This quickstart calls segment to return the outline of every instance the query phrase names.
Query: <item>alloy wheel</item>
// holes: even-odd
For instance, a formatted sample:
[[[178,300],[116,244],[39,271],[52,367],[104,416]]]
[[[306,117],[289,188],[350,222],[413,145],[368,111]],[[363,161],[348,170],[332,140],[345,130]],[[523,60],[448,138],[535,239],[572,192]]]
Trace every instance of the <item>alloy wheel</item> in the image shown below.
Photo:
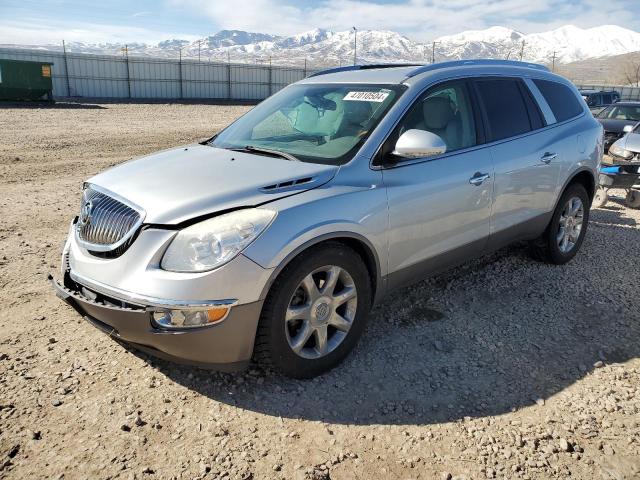
[[[572,197],[566,202],[559,220],[559,225],[556,239],[559,250],[565,254],[569,253],[575,246],[579,239],[583,224],[584,212],[584,207],[582,201],[579,197]]]
[[[329,265],[317,269],[305,276],[296,288],[289,302],[285,316],[285,331],[287,340],[294,353],[301,357],[308,359],[316,359],[325,356],[335,350],[346,337],[355,318],[357,306],[357,290],[351,275],[343,268],[333,265]]]

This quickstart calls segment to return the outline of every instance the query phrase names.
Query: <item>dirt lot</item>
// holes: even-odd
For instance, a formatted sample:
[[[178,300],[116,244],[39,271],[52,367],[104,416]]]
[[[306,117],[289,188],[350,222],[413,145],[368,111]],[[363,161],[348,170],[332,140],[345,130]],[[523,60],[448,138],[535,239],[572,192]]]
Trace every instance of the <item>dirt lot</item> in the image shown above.
[[[59,253],[71,218],[78,212],[81,182],[92,174],[137,155],[203,138],[245,111],[247,107],[199,105],[58,105],[50,108],[0,108],[0,474],[2,478],[94,478],[363,479],[590,478],[623,479],[640,478],[640,314],[638,262],[640,235],[640,212],[627,209],[615,201],[595,212],[581,254],[566,267],[553,267],[530,261],[523,246],[511,248],[400,292],[375,309],[365,336],[343,366],[313,381],[292,381],[256,367],[235,376],[178,366],[127,351],[88,324],[54,296],[45,276],[58,270]]]

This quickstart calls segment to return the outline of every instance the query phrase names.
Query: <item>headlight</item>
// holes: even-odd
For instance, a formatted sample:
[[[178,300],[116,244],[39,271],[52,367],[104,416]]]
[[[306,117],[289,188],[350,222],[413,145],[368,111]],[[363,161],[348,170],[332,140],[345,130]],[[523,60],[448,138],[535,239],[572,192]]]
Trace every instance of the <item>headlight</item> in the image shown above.
[[[237,211],[221,215],[188,227],[178,233],[169,246],[162,259],[161,266],[164,270],[179,272],[200,272],[210,270],[225,264],[234,258],[266,229],[276,216],[276,212],[266,209],[252,208]]]
[[[611,145],[609,149],[609,153],[617,156],[623,158],[628,159],[632,157],[633,156],[633,152],[627,150],[617,145],[617,142],[612,145]]]

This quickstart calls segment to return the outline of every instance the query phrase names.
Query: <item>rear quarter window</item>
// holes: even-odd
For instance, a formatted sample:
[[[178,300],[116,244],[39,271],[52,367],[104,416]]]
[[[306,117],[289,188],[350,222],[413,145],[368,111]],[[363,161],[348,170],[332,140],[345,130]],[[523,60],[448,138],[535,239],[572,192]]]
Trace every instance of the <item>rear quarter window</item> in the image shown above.
[[[580,115],[583,111],[582,105],[569,87],[560,83],[552,81],[535,79],[533,82],[538,88],[548,104],[558,123]]]

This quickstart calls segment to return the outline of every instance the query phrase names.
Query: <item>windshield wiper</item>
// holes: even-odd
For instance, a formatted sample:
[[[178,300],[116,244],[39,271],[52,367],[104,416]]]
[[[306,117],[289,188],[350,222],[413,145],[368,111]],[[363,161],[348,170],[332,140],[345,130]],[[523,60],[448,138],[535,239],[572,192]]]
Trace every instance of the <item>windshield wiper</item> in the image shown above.
[[[299,161],[299,159],[293,155],[286,152],[284,152],[267,148],[254,146],[250,145],[246,145],[245,147],[237,148],[229,148],[229,150],[236,151],[261,153],[274,156],[283,158],[292,161]]]

